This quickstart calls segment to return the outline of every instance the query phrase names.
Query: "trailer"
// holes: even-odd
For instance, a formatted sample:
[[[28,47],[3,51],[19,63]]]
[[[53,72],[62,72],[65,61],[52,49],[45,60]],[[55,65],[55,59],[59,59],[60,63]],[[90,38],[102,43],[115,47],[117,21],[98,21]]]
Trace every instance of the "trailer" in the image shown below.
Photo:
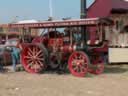
[[[101,74],[104,70],[104,57],[108,52],[108,41],[106,41],[104,36],[105,34],[105,28],[107,28],[110,30],[113,23],[110,19],[104,18],[86,18],[88,19],[83,19],[65,20],[45,21],[37,23],[28,23],[16,24],[18,23],[10,24],[7,26],[10,28],[19,28],[24,34],[28,34],[27,32],[34,28],[38,29],[42,29],[43,31],[41,35],[34,38],[31,43],[23,42],[22,41],[21,63],[27,72],[32,73],[38,73],[43,72],[48,68],[54,69],[57,70],[61,68],[64,68],[69,70],[71,74],[75,76],[84,77],[88,71],[89,72],[95,74]]]

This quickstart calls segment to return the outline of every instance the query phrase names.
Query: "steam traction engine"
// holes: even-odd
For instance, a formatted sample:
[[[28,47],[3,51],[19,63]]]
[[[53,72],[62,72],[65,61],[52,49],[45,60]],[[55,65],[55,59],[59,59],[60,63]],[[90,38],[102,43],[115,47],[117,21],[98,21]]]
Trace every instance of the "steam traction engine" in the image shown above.
[[[50,67],[54,69],[58,69],[63,66],[68,66],[69,71],[74,75],[77,76],[83,77],[88,72],[96,74],[101,74],[104,70],[104,61],[103,56],[107,51],[107,43],[104,39],[104,28],[109,26],[111,23],[111,21],[107,19],[91,18],[87,19],[70,20],[50,21],[46,21],[38,23],[15,24],[10,24],[9,27],[12,28],[18,28],[24,30],[24,29],[29,30],[33,28],[41,28],[44,30],[41,36],[34,38],[32,42],[30,43],[22,43],[21,61],[26,71],[32,73],[39,73],[43,71],[47,68]],[[82,31],[82,28],[85,28],[85,31]]]

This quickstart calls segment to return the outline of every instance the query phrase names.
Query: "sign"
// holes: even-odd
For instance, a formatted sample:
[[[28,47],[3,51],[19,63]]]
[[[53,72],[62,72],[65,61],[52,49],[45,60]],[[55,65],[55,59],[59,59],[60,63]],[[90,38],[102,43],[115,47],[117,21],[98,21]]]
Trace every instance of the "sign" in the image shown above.
[[[10,24],[9,26],[13,28],[13,27],[22,28],[44,28],[59,27],[64,27],[75,26],[79,26],[86,25],[84,26],[89,25],[96,25],[97,24],[99,19],[97,18],[92,18],[88,19],[84,19],[72,20],[67,20],[53,21],[48,21],[36,23],[32,23],[18,24],[19,23],[15,24]]]

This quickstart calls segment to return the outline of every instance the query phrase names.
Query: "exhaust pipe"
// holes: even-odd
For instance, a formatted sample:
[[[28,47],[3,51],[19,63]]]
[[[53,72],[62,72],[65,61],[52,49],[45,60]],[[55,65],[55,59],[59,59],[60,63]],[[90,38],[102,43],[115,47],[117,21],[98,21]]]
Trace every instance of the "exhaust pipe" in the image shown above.
[[[87,15],[86,2],[86,0],[81,0],[81,12],[80,10],[81,14],[80,17],[81,19],[85,19]],[[85,28],[85,26],[81,26],[82,40],[83,43],[86,47],[87,43],[86,45],[87,38],[86,26]]]
[[[87,11],[86,6],[86,0],[81,0],[81,14],[80,18],[82,19],[86,18]]]

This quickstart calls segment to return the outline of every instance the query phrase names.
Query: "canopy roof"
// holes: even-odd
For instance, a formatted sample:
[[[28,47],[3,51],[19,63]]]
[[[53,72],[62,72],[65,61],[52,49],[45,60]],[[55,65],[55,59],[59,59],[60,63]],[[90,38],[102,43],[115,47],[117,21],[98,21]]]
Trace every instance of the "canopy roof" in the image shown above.
[[[9,27],[12,28],[51,28],[64,27],[68,27],[83,26],[90,26],[95,25],[100,23],[104,24],[108,24],[106,25],[111,24],[112,24],[112,21],[105,18],[90,18],[86,19],[79,19],[69,20],[65,20],[51,21],[46,21],[35,23],[23,23],[17,24],[18,23],[10,24],[9,23]]]

